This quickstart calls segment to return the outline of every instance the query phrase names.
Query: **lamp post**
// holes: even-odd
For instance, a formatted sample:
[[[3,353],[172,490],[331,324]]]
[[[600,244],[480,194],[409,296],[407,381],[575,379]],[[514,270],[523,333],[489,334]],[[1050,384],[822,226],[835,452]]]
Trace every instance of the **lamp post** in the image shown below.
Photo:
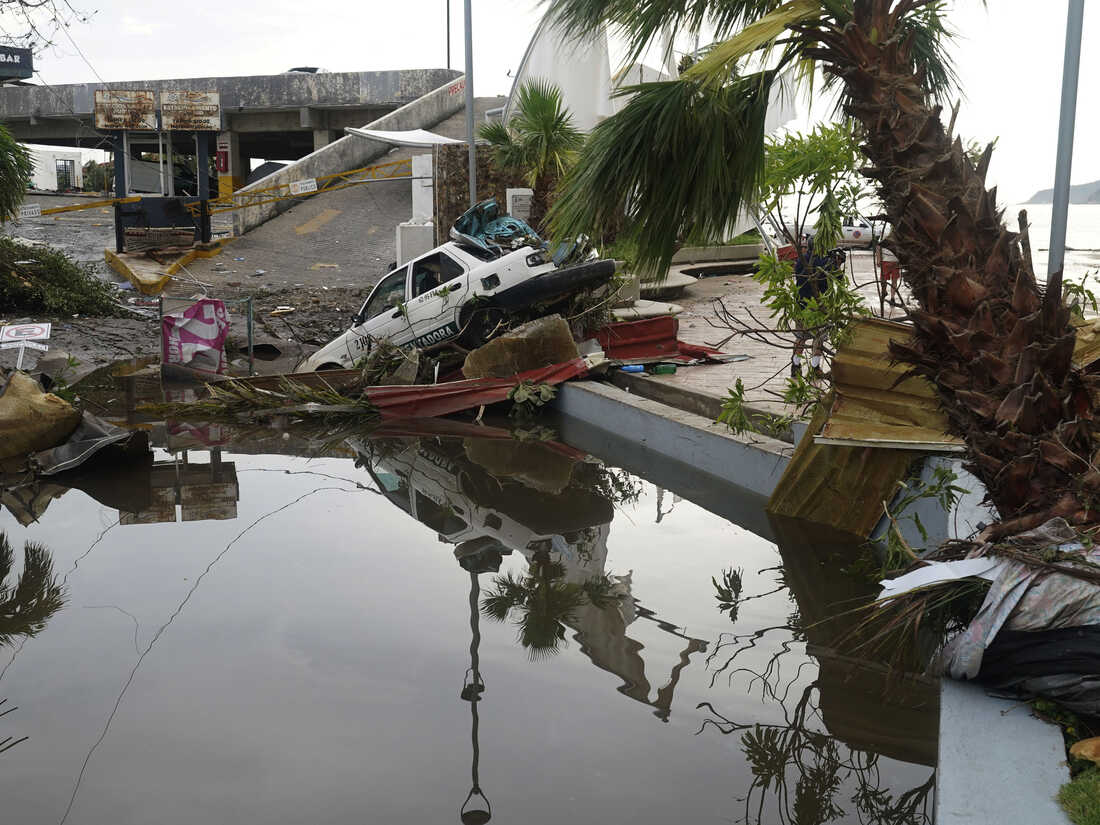
[[[1060,287],[1064,265],[1065,242],[1070,188],[1070,177],[1074,137],[1084,4],[1084,0],[1070,0],[1068,10],[1056,162],[1055,184],[1053,194],[1052,219],[1048,258],[1047,279],[1048,285]]]
[[[470,204],[471,208],[477,203],[476,188],[476,147],[474,141],[474,100],[473,77],[472,32],[472,0],[464,0],[465,46],[465,91],[466,113],[466,127],[469,155],[469,184]]]

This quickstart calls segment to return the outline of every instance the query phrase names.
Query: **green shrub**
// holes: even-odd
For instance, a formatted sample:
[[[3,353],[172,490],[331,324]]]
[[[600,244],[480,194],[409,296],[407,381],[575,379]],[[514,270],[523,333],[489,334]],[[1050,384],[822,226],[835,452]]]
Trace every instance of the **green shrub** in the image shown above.
[[[126,314],[115,302],[116,291],[113,285],[98,278],[90,267],[76,263],[57,250],[43,246],[34,246],[18,242],[6,237],[0,237],[0,312],[51,315],[70,315],[74,314],[118,317]]]

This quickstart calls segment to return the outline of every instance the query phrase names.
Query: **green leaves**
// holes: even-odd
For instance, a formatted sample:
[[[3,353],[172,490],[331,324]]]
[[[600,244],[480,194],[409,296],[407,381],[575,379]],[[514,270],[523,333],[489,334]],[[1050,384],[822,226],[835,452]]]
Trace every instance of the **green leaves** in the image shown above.
[[[858,171],[860,162],[857,138],[850,120],[839,123],[818,126],[808,134],[790,133],[767,142],[764,176],[761,191],[761,211],[770,215],[779,233],[790,244],[798,246],[798,237],[814,226],[810,217],[817,213],[818,235],[823,229],[824,235],[814,244],[818,250],[826,250],[836,245],[840,237],[842,210],[858,214],[859,203],[867,198],[868,187]],[[795,204],[794,220],[789,225],[780,215],[791,203]]]
[[[712,83],[723,83],[737,68],[737,63],[750,54],[772,44],[793,25],[817,18],[822,15],[822,3],[817,0],[791,0],[746,26],[732,37],[714,45],[705,58],[688,70],[686,77]]]
[[[29,151],[15,140],[5,126],[0,125],[0,223],[8,221],[18,214],[18,208],[23,201],[33,175],[33,163]]]
[[[521,173],[530,187],[536,187],[539,181],[548,176],[552,179],[560,178],[571,165],[584,141],[583,134],[574,126],[559,89],[548,81],[535,80],[524,83],[517,92],[515,113],[507,124],[499,121],[483,124],[479,130],[479,136],[495,148],[495,160],[500,167]]]
[[[737,78],[718,90],[687,79],[644,84],[626,90],[634,95],[621,111],[595,127],[576,166],[567,175],[548,217],[554,238],[562,239],[584,234],[599,235],[604,228],[618,226],[626,216],[629,237],[637,246],[637,263],[644,273],[664,274],[679,243],[687,239],[722,240],[728,226],[753,199],[762,177],[764,154],[763,126],[774,72],[765,72]]]

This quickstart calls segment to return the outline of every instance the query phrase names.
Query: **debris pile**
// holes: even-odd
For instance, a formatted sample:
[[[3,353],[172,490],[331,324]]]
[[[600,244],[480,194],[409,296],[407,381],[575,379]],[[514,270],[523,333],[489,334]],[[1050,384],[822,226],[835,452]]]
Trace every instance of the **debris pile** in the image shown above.
[[[1035,529],[994,541],[954,541],[920,557],[903,575],[885,582],[883,592],[866,624],[876,644],[895,644],[904,639],[925,639],[930,646],[942,645],[932,660],[932,670],[956,679],[973,680],[1012,696],[1049,699],[1076,713],[1100,717],[1100,550],[1093,542],[1093,532],[1074,529],[1062,518],[1053,518]]]

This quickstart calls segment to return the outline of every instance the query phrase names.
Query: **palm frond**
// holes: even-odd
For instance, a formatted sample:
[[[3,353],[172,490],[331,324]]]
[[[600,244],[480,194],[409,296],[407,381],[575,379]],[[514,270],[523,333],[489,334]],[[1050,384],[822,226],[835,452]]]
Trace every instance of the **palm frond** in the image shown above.
[[[32,179],[34,167],[29,150],[14,139],[7,127],[0,125],[0,223],[5,222],[16,215]]]
[[[478,137],[495,147],[507,146],[513,143],[511,134],[503,121],[498,120],[494,120],[480,124],[478,131]]]
[[[14,588],[0,586],[0,644],[9,644],[18,636],[33,636],[42,630],[51,616],[64,605],[64,590],[54,577],[52,560],[49,551],[42,546],[28,541],[24,548],[24,567]],[[0,535],[0,572],[5,576],[11,570],[11,548],[6,536]]]
[[[564,180],[548,217],[553,235],[560,240],[581,234],[600,235],[603,228],[618,226],[624,215],[631,221],[629,236],[637,242],[638,264],[644,274],[664,272],[682,239],[722,240],[727,226],[754,197],[762,175],[764,156],[763,129],[774,71],[741,76],[718,89],[687,79],[645,84],[627,90],[635,95],[620,112],[595,127],[577,163]]]
[[[772,44],[793,25],[820,18],[823,12],[821,0],[790,0],[771,12],[745,27],[735,35],[713,46],[706,57],[688,70],[686,76],[709,82],[724,82],[734,70],[738,62],[748,55]]]
[[[909,40],[910,54],[915,69],[920,72],[924,88],[934,100],[942,104],[959,88],[958,77],[952,60],[945,45],[955,36],[955,32],[945,23],[945,3],[933,3],[905,18],[900,25],[900,29]]]
[[[551,20],[566,36],[579,37],[595,34],[606,26],[625,40],[628,49],[624,62],[628,64],[638,59],[658,36],[698,32],[705,27],[713,29],[718,37],[723,38],[767,15],[783,4],[781,0],[643,0],[550,0],[545,3]]]

